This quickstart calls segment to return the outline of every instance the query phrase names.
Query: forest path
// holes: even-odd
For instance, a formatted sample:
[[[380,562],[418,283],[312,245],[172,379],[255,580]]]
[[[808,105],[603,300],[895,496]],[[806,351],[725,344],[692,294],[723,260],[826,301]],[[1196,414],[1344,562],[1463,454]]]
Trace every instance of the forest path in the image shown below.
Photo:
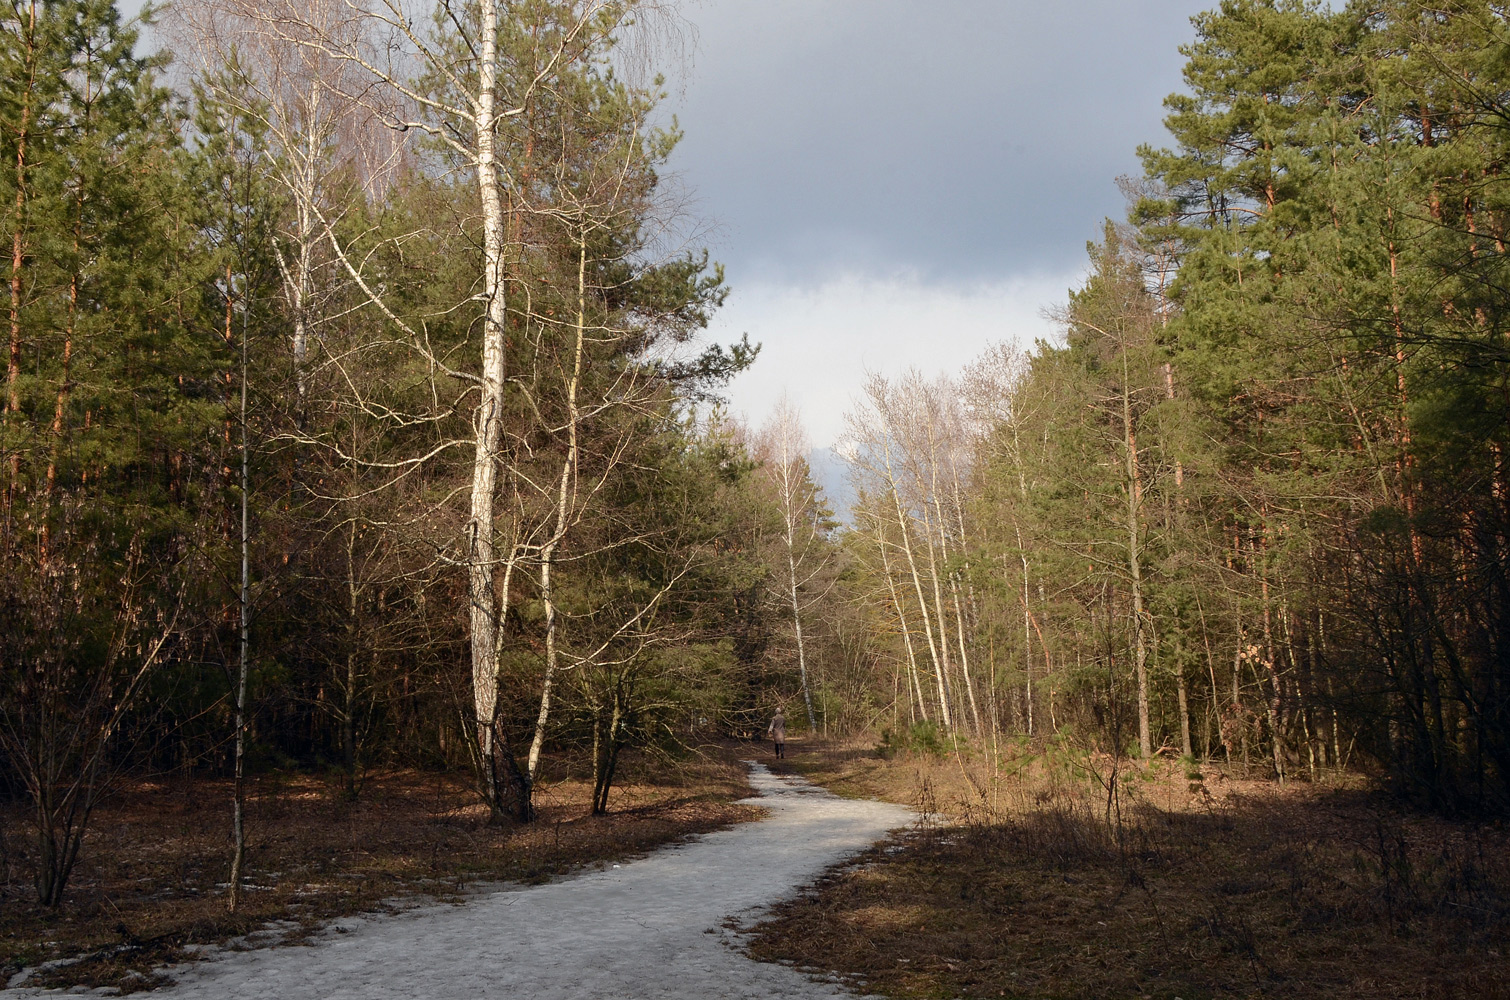
[[[178,986],[157,991],[171,998],[217,1000],[450,1000],[499,997],[575,1000],[852,997],[836,982],[819,982],[788,967],[755,962],[735,949],[737,934],[722,926],[730,917],[741,925],[837,863],[910,821],[911,812],[893,804],[842,799],[800,778],[775,776],[763,765],[748,761],[757,798],[745,800],[769,809],[768,817],[658,851],[642,859],[541,886],[504,888],[470,897],[462,904],[427,905],[397,914],[338,920],[309,947],[280,947],[227,954],[174,969]]]

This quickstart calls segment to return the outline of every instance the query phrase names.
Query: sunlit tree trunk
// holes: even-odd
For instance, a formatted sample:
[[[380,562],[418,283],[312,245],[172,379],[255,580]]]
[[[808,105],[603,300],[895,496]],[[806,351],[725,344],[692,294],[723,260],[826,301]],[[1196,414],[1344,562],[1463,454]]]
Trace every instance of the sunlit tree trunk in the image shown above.
[[[480,0],[478,85],[474,116],[477,182],[481,207],[484,309],[481,335],[482,357],[479,397],[473,416],[475,444],[465,533],[475,726],[485,794],[495,818],[504,816],[505,775],[501,774],[496,729],[499,664],[495,642],[500,624],[495,582],[496,573],[494,512],[498,481],[506,367],[505,342],[506,308],[503,277],[505,261],[505,213],[497,153],[498,111],[497,0]]]
[[[1140,755],[1146,760],[1152,757],[1149,705],[1149,690],[1147,666],[1148,650],[1142,576],[1142,557],[1141,548],[1142,520],[1141,516],[1142,484],[1135,430],[1132,415],[1126,341],[1119,341],[1123,374],[1120,400],[1125,454],[1126,494],[1126,555],[1133,614],[1134,662],[1137,686],[1137,707]]]
[[[12,227],[12,257],[9,287],[9,342],[5,412],[5,428],[10,431],[21,418],[20,375],[22,352],[22,335],[21,314],[23,265],[25,257],[25,242],[28,177],[28,142],[32,125],[33,102],[36,86],[38,52],[36,0],[31,0],[24,44],[25,81],[21,89],[20,114],[16,137],[15,181],[16,189]],[[6,486],[6,516],[8,529],[15,492],[19,485],[20,467],[20,449],[8,436],[3,444],[12,449],[9,464],[9,476]]]
[[[941,721],[946,728],[953,728],[950,706],[950,694],[938,645],[935,638],[921,579],[907,526],[911,516],[903,506],[891,459],[890,433],[888,428],[883,445],[887,483],[897,514],[901,538],[901,546],[907,558],[908,567],[921,614],[933,664],[938,691]]]
[[[916,655],[911,633],[907,623],[904,607],[897,589],[888,552],[889,546],[881,519],[877,516],[873,516],[876,526],[878,548],[882,558],[883,569],[892,605],[895,610],[907,657],[908,673],[912,687],[915,692],[920,714],[925,722],[929,717],[927,705],[921,686]]]
[[[817,731],[817,722],[812,700],[810,674],[814,665],[809,660],[804,624],[805,610],[802,588],[814,579],[828,561],[823,543],[817,492],[804,457],[810,446],[801,425],[800,414],[784,396],[760,436],[767,471],[776,492],[776,499],[782,521],[781,538],[786,575],[783,585],[784,599],[791,614],[801,689],[810,731]],[[817,565],[811,565],[815,555],[819,560]]]
[[[559,657],[558,611],[554,595],[552,575],[557,549],[566,534],[576,481],[579,455],[579,423],[578,390],[582,373],[586,327],[586,234],[580,236],[578,248],[577,292],[573,365],[566,392],[568,445],[556,489],[555,522],[550,536],[542,548],[540,556],[541,593],[546,615],[546,666],[539,709],[527,761],[527,774],[532,786],[535,780],[548,722]]]
[[[939,459],[937,452],[937,439],[933,408],[934,399],[925,398],[923,402],[925,412],[929,451],[930,488],[928,492],[932,500],[941,556],[946,572],[949,558],[948,532],[949,525],[943,511],[938,479]],[[957,581],[954,574],[948,573],[948,585],[955,615],[956,632],[961,676],[963,680],[975,733],[980,736],[984,732],[970,674],[967,646],[966,623],[960,603]],[[941,605],[939,590],[939,571],[934,569],[934,587],[940,622],[941,637],[944,632],[945,611]],[[930,565],[933,561],[933,548],[930,535]]]

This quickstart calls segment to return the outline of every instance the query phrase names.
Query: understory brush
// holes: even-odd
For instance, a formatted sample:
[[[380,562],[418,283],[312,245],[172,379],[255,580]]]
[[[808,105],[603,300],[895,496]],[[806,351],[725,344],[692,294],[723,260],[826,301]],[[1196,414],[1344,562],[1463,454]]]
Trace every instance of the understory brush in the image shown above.
[[[331,918],[403,905],[403,898],[454,898],[479,882],[544,880],[585,865],[634,856],[675,840],[756,817],[758,810],[734,802],[750,794],[745,769],[727,747],[675,764],[638,755],[626,760],[610,814],[589,816],[592,782],[555,761],[547,763],[563,777],[537,787],[538,820],[526,825],[492,825],[466,774],[401,770],[370,774],[353,801],[341,776],[271,772],[251,782],[248,797],[249,844],[245,895],[236,913],[226,911],[230,843],[229,782],[177,777],[127,782],[97,815],[65,904],[55,909],[38,906],[30,883],[23,805],[0,802],[0,877],[0,986],[23,968],[33,969],[28,986],[114,986],[127,993],[161,983],[157,967],[191,956],[205,945],[249,946],[277,938],[290,942],[315,932]]]
[[[1358,788],[1249,780],[1194,761],[1137,764],[1058,748],[1019,748],[999,758],[978,750],[954,755],[898,754],[888,761],[859,748],[827,747],[792,762],[818,781],[927,807],[928,817],[895,843],[878,847],[824,880],[811,894],[781,907],[751,943],[755,956],[843,972],[878,992],[899,997],[1089,997],[1093,996],[1369,998],[1510,997],[1510,838],[1502,826],[1462,823],[1404,811],[1393,801]]]

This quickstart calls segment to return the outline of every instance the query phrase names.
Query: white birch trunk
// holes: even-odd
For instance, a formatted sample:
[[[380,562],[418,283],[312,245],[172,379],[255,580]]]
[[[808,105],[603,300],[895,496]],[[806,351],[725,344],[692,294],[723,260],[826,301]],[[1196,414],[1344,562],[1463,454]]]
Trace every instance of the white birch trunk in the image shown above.
[[[940,582],[940,576],[932,522],[925,497],[921,505],[923,535],[926,543],[927,564],[933,598],[935,621],[938,632],[939,649],[938,654],[942,670],[947,681],[951,672],[951,663],[949,655],[949,638]],[[954,690],[953,686],[949,685],[949,695],[952,701]],[[957,707],[951,704],[951,709]]]
[[[1023,574],[1022,594],[1024,618],[1025,684],[1026,723],[1028,736],[1034,735],[1032,671],[1031,638],[1030,581],[1029,565],[1023,545],[1020,528],[1016,528]]]
[[[958,581],[954,574],[948,573],[947,579],[956,625],[956,636],[959,655],[960,671],[965,687],[968,705],[976,734],[981,736],[984,732],[974,691],[967,648],[967,625],[961,602]],[[942,560],[947,567],[950,554],[947,538],[947,522],[938,497],[935,465],[933,502],[938,523],[938,531]],[[941,609],[939,613],[942,621],[945,612]],[[938,583],[935,577],[935,591],[938,592]]]
[[[553,688],[559,657],[557,608],[554,599],[552,574],[555,554],[566,533],[579,460],[579,422],[578,392],[581,378],[585,338],[586,242],[585,235],[579,243],[579,266],[577,280],[577,307],[573,367],[567,390],[568,424],[568,450],[559,476],[554,530],[541,552],[541,591],[546,614],[546,669],[542,684],[541,702],[527,759],[527,775],[532,784],[535,779],[552,702]]]
[[[948,522],[942,508],[938,478],[939,464],[936,429],[931,400],[925,400],[929,454],[930,493],[936,519],[941,557],[946,567],[949,559],[949,548],[947,540]],[[958,583],[951,572],[948,576],[948,585],[955,614],[957,640],[961,676],[963,680],[975,733],[981,736],[983,730],[969,669],[969,659],[967,651],[966,624],[960,601]],[[940,605],[939,610],[941,636],[944,631],[945,612]],[[934,588],[938,604],[939,580],[935,570]],[[930,561],[932,561],[932,547],[930,543]]]
[[[324,144],[328,137],[328,123],[322,120],[320,106],[323,87],[317,80],[311,83],[304,119],[312,125],[302,136],[303,141],[289,186],[295,203],[295,255],[292,272],[284,275],[293,316],[292,351],[294,360],[298,406],[297,420],[301,430],[306,420],[308,387],[307,370],[310,301],[313,288],[314,249],[316,241],[322,238],[316,219],[316,200],[319,191],[318,166],[324,156]]]
[[[776,443],[778,449],[777,482],[783,513],[783,540],[786,550],[788,569],[787,593],[793,617],[794,635],[798,656],[800,683],[810,731],[816,732],[816,720],[811,698],[802,625],[802,610],[799,596],[798,559],[797,555],[799,522],[804,518],[800,493],[803,484],[798,480],[797,454],[801,433],[796,414],[783,402],[777,416]]]
[[[927,603],[907,527],[909,516],[902,504],[891,460],[890,447],[890,430],[888,426],[883,443],[887,481],[897,513],[902,540],[902,548],[907,557],[908,566],[920,608],[932,660],[939,693],[940,717],[945,728],[952,728],[953,724],[949,703],[948,687],[928,610]]]
[[[810,732],[816,732],[816,721],[809,688],[804,640],[802,628],[800,601],[798,597],[796,568],[790,540],[788,544],[789,593],[794,622],[794,630],[799,662],[800,680]]]
[[[469,510],[465,534],[475,726],[488,799],[496,816],[500,808],[494,746],[497,699],[498,667],[496,640],[499,624],[494,582],[494,511],[497,486],[505,369],[506,304],[503,283],[505,256],[505,214],[497,161],[497,0],[480,0],[479,79],[474,118],[476,141],[476,174],[482,210],[485,311],[483,319],[480,399],[474,413],[475,444]]]
[[[963,493],[958,467],[952,455],[950,460],[954,510],[962,554],[967,551],[965,520],[963,514]],[[965,646],[966,616],[961,608],[958,583],[952,579],[956,614],[959,621],[959,632],[961,647],[961,659],[968,686],[970,682],[969,661]],[[966,586],[966,605],[969,609],[969,620],[977,622],[977,610],[969,560],[964,561],[964,571]],[[991,699],[988,703],[991,731],[994,737],[998,724],[996,717],[994,683],[994,678],[988,691]],[[967,688],[973,712],[976,705],[972,685]],[[981,729],[978,713],[975,718],[977,729]]]
[[[892,602],[897,611],[899,631],[901,631],[908,660],[909,677],[916,696],[920,712],[924,721],[928,720],[926,701],[921,688],[915,651],[910,631],[907,625],[903,605],[896,587],[887,550],[888,544],[880,520],[876,517],[878,543],[883,563],[883,570]]]

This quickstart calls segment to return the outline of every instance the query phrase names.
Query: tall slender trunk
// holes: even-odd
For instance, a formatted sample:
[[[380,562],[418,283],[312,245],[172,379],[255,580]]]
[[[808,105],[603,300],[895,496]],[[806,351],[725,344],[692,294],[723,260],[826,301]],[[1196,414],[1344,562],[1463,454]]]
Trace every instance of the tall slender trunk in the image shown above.
[[[20,370],[22,351],[21,322],[22,278],[25,246],[24,241],[27,181],[27,152],[36,79],[36,38],[37,22],[36,1],[32,0],[29,7],[29,21],[25,44],[25,61],[27,76],[21,95],[21,116],[17,132],[16,179],[12,249],[12,270],[10,278],[9,342],[5,423],[7,431],[20,417]],[[5,489],[6,526],[8,531],[15,490],[19,487],[20,467],[20,451],[10,440],[7,432],[5,443],[12,450],[9,463],[9,477]]]
[[[46,509],[42,531],[41,562],[46,564],[58,467],[62,446],[66,405],[71,389],[71,357],[77,322],[80,290],[80,252],[82,240],[84,193],[84,178],[76,175],[77,188],[73,203],[74,212],[70,269],[69,301],[62,356],[62,370],[56,393],[45,488]],[[94,95],[92,79],[86,73],[84,100],[84,130],[86,134],[90,131]]]
[[[1328,700],[1330,704],[1330,726],[1332,761],[1333,766],[1340,769],[1345,765],[1340,738],[1340,720],[1337,704],[1338,704],[1332,671],[1327,671]],[[1317,655],[1325,662],[1327,648],[1324,612],[1317,611]]]
[[[1249,766],[1249,750],[1248,727],[1244,719],[1245,714],[1241,701],[1241,675],[1244,651],[1245,635],[1239,618],[1237,650],[1234,654],[1232,678],[1232,714],[1239,733],[1239,748],[1244,768]]]
[[[1032,631],[1032,619],[1030,607],[1030,569],[1020,523],[1015,517],[1013,523],[1022,569],[1022,595],[1023,617],[1026,726],[1029,737],[1034,734],[1031,637]],[[1016,461],[1020,501],[1025,507],[1028,496],[1020,439],[1018,418],[1014,415],[1011,425],[1013,454]]]
[[[79,296],[79,274],[76,265],[71,276],[68,309],[62,355],[62,369],[56,393],[45,482],[45,509],[39,548],[39,561],[43,566],[47,563],[52,524],[58,466],[62,452],[67,402],[71,391],[71,358],[77,320]],[[80,216],[76,216],[73,245],[75,261],[80,247],[82,206],[78,205]]]
[[[951,601],[955,615],[957,644],[959,653],[960,673],[965,685],[967,702],[975,732],[978,736],[984,734],[971,676],[966,635],[967,627],[960,599],[958,582],[954,573],[947,573]],[[946,571],[950,555],[947,537],[948,523],[942,508],[938,479],[938,461],[934,440],[934,429],[930,415],[928,428],[930,456],[931,493],[935,515],[938,523],[938,534],[942,559]],[[945,614],[941,608],[940,614],[941,622]],[[938,591],[938,582],[935,576],[935,590]]]
[[[955,614],[962,677],[965,683],[967,699],[976,733],[980,735],[985,735],[974,690],[966,644],[966,618],[962,607],[957,579],[951,576],[950,581],[951,600]]]
[[[789,596],[793,617],[795,639],[798,653],[800,680],[810,731],[816,732],[815,716],[810,692],[801,617],[801,610],[798,592],[796,569],[789,533],[788,539]]]
[[[957,465],[951,455],[950,461],[953,496],[953,505],[962,555],[967,552],[963,494]],[[971,573],[971,565],[967,557],[961,566],[965,582],[966,604],[971,622],[978,625],[978,611]],[[988,692],[988,715],[993,741],[996,733],[997,722],[995,709],[994,664]],[[969,677],[969,661],[964,648],[965,619],[958,604],[958,591],[956,586],[956,613],[961,616],[960,633],[962,662],[965,666],[967,681]],[[973,687],[970,692],[972,708],[974,705]],[[980,724],[977,717],[977,729]]]
[[[903,605],[896,587],[887,551],[888,543],[885,538],[880,519],[876,517],[879,546],[883,564],[883,573],[886,579],[893,606],[897,611],[899,629],[902,634],[908,661],[909,676],[915,690],[920,713],[925,722],[929,717],[926,702],[921,687],[915,651],[910,632],[906,622]]]
[[[233,411],[234,388],[237,382],[235,368],[229,364],[223,374],[223,401],[224,405],[223,442],[227,459],[221,470],[222,481],[227,493],[232,489],[235,473],[229,457],[233,452],[235,433]],[[236,343],[234,326],[235,314],[234,288],[235,282],[233,262],[227,259],[224,270],[225,292],[223,306],[223,342],[228,354],[234,352]],[[231,542],[233,529],[230,523],[226,523],[224,529],[227,543]],[[228,214],[234,214],[234,205],[227,205]]]
[[[1188,758],[1194,757],[1190,728],[1189,693],[1183,662],[1177,661],[1175,665],[1177,688],[1177,700],[1181,718],[1182,754]],[[1170,510],[1166,494],[1165,507],[1167,525],[1179,537],[1183,523],[1182,511],[1184,506],[1183,487],[1183,464],[1177,455],[1174,464],[1175,489],[1179,495],[1174,512]],[[1162,367],[1165,384],[1165,399],[1172,402],[1175,398],[1172,363],[1165,362]],[[1161,288],[1160,303],[1160,314],[1161,326],[1167,327],[1168,316]]]
[[[360,589],[355,555],[356,551],[357,525],[354,518],[349,522],[346,552],[347,574],[347,643],[342,710],[342,748],[347,796],[353,798],[357,795],[357,772],[358,768],[355,719],[357,695],[357,646],[360,636],[360,627],[358,619]]]
[[[1193,757],[1193,748],[1191,734],[1187,686],[1182,667],[1177,665],[1176,669],[1177,691],[1177,701],[1180,715],[1182,746],[1182,754],[1189,759]]]
[[[900,692],[904,686],[901,681],[902,667],[899,663],[893,673],[893,699],[892,703],[893,729],[899,728],[899,704]],[[911,685],[905,685],[908,694],[909,726],[915,723],[916,719],[915,703],[913,702]]]
[[[1015,527],[1019,546],[1023,577],[1022,600],[1023,605],[1026,726],[1028,736],[1034,736],[1033,699],[1032,676],[1033,672],[1031,648],[1030,573],[1029,565],[1021,536],[1020,527]]]
[[[927,604],[907,528],[909,515],[902,504],[893,469],[890,454],[889,427],[888,436],[883,446],[889,486],[897,513],[902,541],[924,624],[939,693],[940,718],[945,728],[952,728],[949,691],[928,611]]]
[[[921,507],[923,518],[922,532],[925,541],[931,589],[933,594],[935,621],[938,632],[939,655],[943,672],[946,679],[952,674],[949,650],[948,623],[944,607],[940,582],[940,571],[934,539],[934,532],[925,497]],[[952,683],[949,691],[951,699],[955,695]],[[958,707],[951,702],[951,709],[954,710]]]
[[[1128,368],[1125,343],[1121,345],[1123,381],[1121,398],[1124,433],[1127,504],[1127,561],[1133,608],[1133,619],[1140,755],[1147,761],[1152,755],[1149,709],[1149,688],[1147,670],[1147,645],[1141,567],[1141,480],[1136,439],[1131,410],[1131,388],[1128,382]]]
[[[1196,601],[1202,636],[1203,646],[1207,663],[1211,689],[1210,695],[1212,712],[1215,713],[1220,700],[1219,688],[1209,636],[1199,592],[1196,592]],[[1218,730],[1229,764],[1232,759],[1232,750],[1224,729],[1220,723],[1220,715],[1217,714]],[[1206,757],[1213,757],[1208,730],[1206,744]]]
[[[1306,694],[1306,680],[1296,654],[1297,638],[1291,626],[1287,600],[1282,594],[1279,604],[1279,620],[1292,675],[1297,710],[1307,751],[1309,770],[1313,779],[1317,770],[1316,742],[1312,726],[1310,708]]]
[[[248,674],[250,593],[249,588],[249,451],[247,420],[247,304],[243,303],[240,355],[240,392],[239,409],[240,431],[240,583],[238,597],[238,662],[236,696],[233,799],[233,855],[230,876],[228,907],[233,911],[239,906],[246,849],[245,820],[245,778],[246,702]],[[228,285],[228,301],[232,290]]]
[[[943,511],[939,483],[939,461],[932,403],[928,401],[925,405],[929,453],[930,494],[935,514],[942,561],[946,570],[950,556],[949,545],[947,538],[949,523]],[[956,636],[959,653],[960,671],[966,690],[967,701],[976,735],[982,735],[983,731],[969,667],[969,658],[967,650],[966,621],[960,604],[957,579],[953,573],[948,573],[948,582],[956,623]],[[941,635],[943,630],[944,612],[940,607]],[[935,592],[938,593],[938,577],[935,573]],[[960,541],[963,548],[963,536]]]
[[[1270,590],[1267,565],[1268,539],[1267,509],[1263,512],[1265,520],[1259,546],[1254,553],[1259,565],[1264,646],[1262,658],[1271,687],[1270,696],[1267,700],[1267,710],[1271,733],[1271,749],[1276,772],[1282,783],[1286,776],[1284,762],[1281,726],[1282,722],[1283,692],[1281,679],[1278,671],[1273,634]]]
[[[50,505],[55,494],[58,464],[61,456],[65,412],[71,389],[71,358],[77,318],[79,291],[79,276],[76,270],[71,277],[68,309],[62,355],[62,369],[56,393],[46,478],[46,497]],[[74,249],[76,254],[79,247],[78,231],[76,227],[75,232]]]
[[[794,411],[783,401],[777,414],[772,443],[777,450],[774,472],[782,519],[782,535],[788,571],[785,596],[791,610],[799,670],[800,686],[810,732],[817,732],[816,714],[813,707],[800,593],[799,568],[807,561],[811,544],[819,538],[816,526],[812,521],[811,497],[805,472],[799,460],[806,445]]]
[[[327,121],[319,109],[325,86],[316,80],[311,84],[306,110],[306,119],[311,125],[304,133],[305,143],[297,166],[295,208],[296,212],[297,256],[291,282],[290,296],[293,314],[292,349],[295,371],[297,402],[296,420],[299,427],[303,428],[307,418],[308,374],[308,342],[314,267],[313,250],[317,238],[316,203],[319,193],[318,165],[326,160],[324,141],[328,134],[326,129],[314,125]]]
[[[554,681],[558,666],[559,647],[557,607],[554,598],[553,570],[556,550],[566,534],[579,459],[579,428],[580,416],[577,399],[582,369],[585,338],[586,238],[584,233],[578,244],[577,309],[572,373],[567,386],[568,430],[568,448],[558,480],[555,524],[551,535],[541,550],[541,590],[546,616],[546,669],[542,684],[541,702],[527,759],[526,773],[533,788],[551,707]]]
[[[606,815],[608,798],[615,775],[617,759],[621,743],[621,731],[625,723],[626,699],[623,690],[624,678],[618,678],[612,692],[609,718],[605,729],[603,725],[601,706],[596,706],[594,714],[594,786],[590,813],[594,815]]]
[[[1408,407],[1409,401],[1405,371],[1407,358],[1404,345],[1405,338],[1399,290],[1397,253],[1393,235],[1395,222],[1393,208],[1386,210],[1391,236],[1388,244],[1391,290],[1391,309],[1394,344],[1395,377],[1398,413],[1397,434],[1400,453],[1397,464],[1401,493],[1407,516],[1411,552],[1414,566],[1419,567],[1422,559],[1421,539],[1416,522],[1416,502],[1414,482],[1415,461]]]
[[[300,206],[300,238],[292,273],[289,277],[289,296],[293,322],[291,342],[296,384],[296,425],[301,431],[306,427],[308,386],[307,368],[312,258],[311,260],[312,238],[306,223],[308,213]]]
[[[475,166],[482,212],[485,311],[483,317],[480,397],[473,416],[475,443],[468,518],[464,527],[468,576],[469,621],[475,726],[482,791],[494,820],[505,818],[505,775],[500,773],[497,722],[498,657],[495,643],[500,625],[495,588],[496,573],[494,523],[506,371],[506,307],[504,281],[506,243],[504,202],[497,155],[498,0],[480,0],[480,37],[478,93],[474,121],[477,154]]]

